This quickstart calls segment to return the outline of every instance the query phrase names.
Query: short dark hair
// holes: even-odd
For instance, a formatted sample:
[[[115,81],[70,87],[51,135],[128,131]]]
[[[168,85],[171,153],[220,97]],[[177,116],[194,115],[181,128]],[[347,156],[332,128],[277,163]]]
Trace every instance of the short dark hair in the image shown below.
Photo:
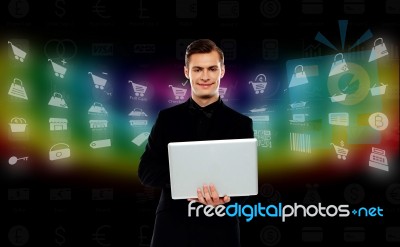
[[[223,66],[224,62],[224,56],[223,52],[212,40],[208,39],[198,39],[189,44],[186,49],[185,58],[185,66],[188,66],[189,60],[191,55],[201,53],[209,53],[213,51],[215,51],[219,54],[220,58],[220,61]]]

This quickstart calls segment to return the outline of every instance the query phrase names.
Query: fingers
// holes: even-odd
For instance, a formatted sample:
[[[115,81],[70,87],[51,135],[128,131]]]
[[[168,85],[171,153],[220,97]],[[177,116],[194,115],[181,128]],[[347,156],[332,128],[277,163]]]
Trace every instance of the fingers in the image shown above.
[[[219,196],[217,191],[216,190],[215,186],[212,184],[210,184],[210,191],[212,200],[214,203],[219,202]]]
[[[223,199],[224,203],[229,203],[230,201],[231,200],[229,196],[224,196]]]
[[[199,187],[197,190],[198,201],[203,204],[206,204],[206,202],[203,195],[202,191]]]
[[[208,185],[204,183],[203,188],[198,188],[197,190],[197,194],[198,198],[196,199],[187,199],[190,201],[194,200],[201,203],[205,205],[212,205],[214,206],[230,202],[230,200],[231,200],[229,196],[219,197],[219,195],[216,188],[213,184]]]
[[[203,187],[203,191],[205,200],[207,204],[211,204],[212,205],[214,204],[213,201],[212,197],[211,192],[208,185],[204,184]]]

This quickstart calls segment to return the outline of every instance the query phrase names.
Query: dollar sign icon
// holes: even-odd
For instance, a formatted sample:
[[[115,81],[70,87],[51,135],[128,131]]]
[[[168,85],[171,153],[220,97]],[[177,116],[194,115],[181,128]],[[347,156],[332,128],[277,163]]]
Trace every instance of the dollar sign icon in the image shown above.
[[[64,245],[66,241],[65,236],[64,236],[66,231],[64,227],[60,226],[55,229],[55,235],[56,235],[55,239],[55,243],[60,246]]]
[[[65,0],[56,0],[55,5],[55,6],[57,9],[55,12],[55,13],[59,18],[63,18],[64,17],[66,13],[65,6]]]

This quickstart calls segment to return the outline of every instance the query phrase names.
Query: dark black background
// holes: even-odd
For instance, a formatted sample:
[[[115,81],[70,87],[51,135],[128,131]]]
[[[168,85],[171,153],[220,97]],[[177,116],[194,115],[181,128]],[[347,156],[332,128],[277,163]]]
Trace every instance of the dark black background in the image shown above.
[[[80,56],[92,56],[91,43],[112,43],[114,48],[112,56],[96,56],[98,63],[122,66],[159,66],[171,62],[184,65],[176,53],[176,42],[180,39],[210,38],[218,42],[223,39],[234,39],[237,43],[236,58],[225,63],[236,68],[250,69],[254,64],[284,69],[287,59],[304,57],[304,50],[308,45],[319,46],[321,54],[332,54],[331,50],[313,39],[319,30],[339,48],[338,20],[349,20],[346,45],[352,45],[368,28],[377,36],[390,36],[397,45],[400,22],[400,4],[396,1],[307,1],[277,1],[281,8],[276,15],[264,16],[266,10],[272,11],[274,1],[224,1],[228,3],[239,3],[239,15],[228,11],[235,18],[222,18],[218,14],[218,1],[197,1],[197,12],[186,12],[180,4],[185,1],[169,1],[142,0],[146,12],[140,17],[140,1],[48,1],[29,1],[29,14],[18,19],[8,11],[15,1],[3,1],[1,14],[3,21],[0,35],[2,39],[29,38],[34,45],[52,38],[75,40],[79,46]],[[51,178],[41,174],[15,181],[6,178],[7,186],[4,192],[9,197],[3,210],[1,246],[148,246],[154,221],[154,213],[159,193],[157,189],[145,188],[138,183],[136,174],[132,174],[132,181],[116,181],[100,174],[89,179],[78,175]],[[272,183],[262,180],[259,196],[249,199],[249,203],[313,203],[321,201],[325,204],[350,204],[348,198],[355,200],[353,206],[380,207],[385,209],[385,216],[381,218],[321,218],[290,218],[284,223],[278,218],[256,218],[248,223],[242,220],[242,246],[285,246],[289,244],[309,246],[363,246],[370,244],[385,246],[397,246],[400,240],[398,176],[371,178],[370,174],[360,174],[356,176],[345,176],[325,181],[312,173],[295,183],[287,183],[291,178],[275,179]],[[267,59],[263,56],[262,43],[263,39],[275,39],[279,41],[279,55],[274,59]],[[113,200],[91,200],[91,188],[113,188]],[[10,200],[9,188],[29,188],[29,200]],[[131,44],[154,44],[155,53],[134,53]],[[102,18],[92,10],[97,5],[104,5],[110,18]],[[13,230],[15,226],[22,226],[30,232],[27,243],[17,238],[28,235],[20,230],[16,236]],[[48,190],[61,188],[61,198],[51,198]],[[62,187],[71,191],[71,198],[65,195]],[[398,193],[392,196],[397,200],[388,200],[390,193]],[[390,3],[397,8],[389,9]],[[96,231],[99,235],[96,241]]]

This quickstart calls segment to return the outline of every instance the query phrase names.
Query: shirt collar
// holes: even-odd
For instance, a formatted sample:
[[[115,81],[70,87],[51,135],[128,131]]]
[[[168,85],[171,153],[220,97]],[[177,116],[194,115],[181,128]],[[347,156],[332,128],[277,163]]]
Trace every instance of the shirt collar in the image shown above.
[[[204,113],[206,117],[210,118],[215,110],[216,109],[221,105],[222,105],[222,100],[220,96],[217,101],[210,104],[204,107],[199,106],[192,98],[190,98],[189,103],[189,108]]]

